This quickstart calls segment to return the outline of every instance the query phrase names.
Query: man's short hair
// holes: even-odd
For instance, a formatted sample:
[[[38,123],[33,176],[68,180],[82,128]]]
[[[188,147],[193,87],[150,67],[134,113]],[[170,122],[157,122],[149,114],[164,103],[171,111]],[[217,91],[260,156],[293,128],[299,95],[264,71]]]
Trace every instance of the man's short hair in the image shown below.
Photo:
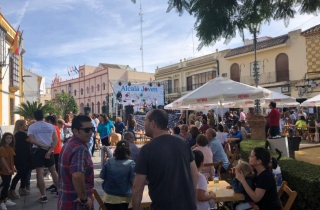
[[[173,131],[175,132],[173,133],[179,135],[180,133],[180,129],[177,125],[176,127],[174,127]]]
[[[233,126],[232,129],[236,130],[237,132],[238,130],[238,126]]]
[[[271,101],[269,105],[273,107],[274,108],[276,108],[276,102],[272,101]]]
[[[34,117],[36,121],[42,121],[44,117],[43,111],[41,110],[36,110],[34,113]]]
[[[131,132],[126,132],[124,135],[124,140],[128,140],[130,137],[134,137],[133,133]]]
[[[89,117],[85,115],[80,115],[76,116],[74,119],[73,117],[72,123],[72,127],[71,125],[72,130],[74,129],[78,129],[77,130],[83,126],[82,123],[87,122],[92,122],[90,117]]]
[[[216,136],[216,131],[214,129],[210,128],[206,130],[208,131],[206,132],[209,132],[212,137],[215,138]]]
[[[148,118],[149,122],[154,121],[158,128],[162,130],[166,130],[168,125],[168,116],[167,112],[161,109],[153,109],[155,110],[151,110],[149,116],[148,114]]]

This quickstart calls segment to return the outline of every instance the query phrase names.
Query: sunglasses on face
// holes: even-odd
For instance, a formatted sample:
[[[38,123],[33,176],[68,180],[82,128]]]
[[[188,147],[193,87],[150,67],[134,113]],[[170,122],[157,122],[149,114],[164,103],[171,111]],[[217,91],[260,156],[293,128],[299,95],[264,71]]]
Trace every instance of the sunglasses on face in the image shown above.
[[[84,130],[85,133],[89,133],[90,131],[95,132],[95,127],[90,127],[88,128],[79,128],[79,130]]]

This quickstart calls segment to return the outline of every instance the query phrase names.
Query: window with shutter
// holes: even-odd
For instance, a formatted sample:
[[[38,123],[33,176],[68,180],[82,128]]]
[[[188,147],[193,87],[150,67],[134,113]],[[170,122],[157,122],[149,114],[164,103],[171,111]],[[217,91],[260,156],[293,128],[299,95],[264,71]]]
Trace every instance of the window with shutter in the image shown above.
[[[240,75],[239,64],[235,63],[231,65],[230,70],[230,79],[237,82],[240,82]]]
[[[289,81],[289,65],[288,58],[287,54],[283,53],[280,53],[276,58],[276,81],[279,82],[285,81]]]

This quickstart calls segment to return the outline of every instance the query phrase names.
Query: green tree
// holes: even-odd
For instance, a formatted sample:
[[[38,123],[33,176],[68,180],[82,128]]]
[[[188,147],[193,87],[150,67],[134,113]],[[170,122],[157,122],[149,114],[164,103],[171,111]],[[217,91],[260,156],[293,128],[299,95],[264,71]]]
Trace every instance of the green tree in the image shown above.
[[[244,30],[249,28],[250,24],[255,23],[270,23],[271,20],[283,20],[286,27],[289,23],[290,19],[295,17],[296,14],[318,14],[320,11],[320,0],[169,0],[167,12],[170,12],[174,7],[181,16],[185,10],[196,18],[195,27],[200,43],[198,50],[205,46],[213,45],[222,38],[225,39],[225,44],[228,44],[231,39],[235,37],[237,31],[244,40]],[[131,1],[135,3],[135,0]]]
[[[31,102],[27,101],[20,104],[16,109],[14,113],[24,117],[26,119],[33,119],[33,113],[37,110],[42,110],[45,116],[46,115],[52,113],[53,111],[52,107],[49,105],[48,104],[42,105],[42,103],[35,102]]]
[[[59,93],[56,95],[55,106],[56,114],[60,116],[64,116],[66,114],[70,112],[72,112],[76,114],[78,111],[78,107],[77,103],[72,95],[70,98],[69,95],[65,93]]]

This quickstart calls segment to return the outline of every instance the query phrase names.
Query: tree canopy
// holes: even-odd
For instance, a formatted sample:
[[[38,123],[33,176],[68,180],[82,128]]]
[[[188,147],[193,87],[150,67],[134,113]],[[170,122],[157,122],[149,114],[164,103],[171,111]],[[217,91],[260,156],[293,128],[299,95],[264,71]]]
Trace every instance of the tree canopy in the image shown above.
[[[26,119],[30,119],[30,120],[34,118],[33,113],[37,110],[42,110],[44,114],[45,115],[50,114],[53,112],[53,108],[48,104],[42,105],[42,103],[35,102],[31,102],[28,101],[21,103],[16,109],[14,113],[24,117]]]
[[[68,112],[73,112],[75,115],[78,111],[78,107],[77,103],[72,95],[70,98],[69,95],[65,93],[58,93],[56,96],[55,104],[55,108],[56,114],[60,116],[65,116],[63,115],[70,113]]]
[[[271,20],[283,20],[286,27],[288,25],[290,20],[297,14],[318,14],[320,10],[320,0],[168,0],[168,7],[167,12],[170,12],[174,7],[181,16],[183,11],[187,11],[196,18],[195,27],[200,43],[198,50],[205,46],[213,45],[222,38],[225,39],[225,44],[228,44],[231,39],[235,37],[238,32],[244,40],[244,30],[249,28],[250,24],[255,23],[270,23]],[[135,3],[135,0],[131,1]]]

